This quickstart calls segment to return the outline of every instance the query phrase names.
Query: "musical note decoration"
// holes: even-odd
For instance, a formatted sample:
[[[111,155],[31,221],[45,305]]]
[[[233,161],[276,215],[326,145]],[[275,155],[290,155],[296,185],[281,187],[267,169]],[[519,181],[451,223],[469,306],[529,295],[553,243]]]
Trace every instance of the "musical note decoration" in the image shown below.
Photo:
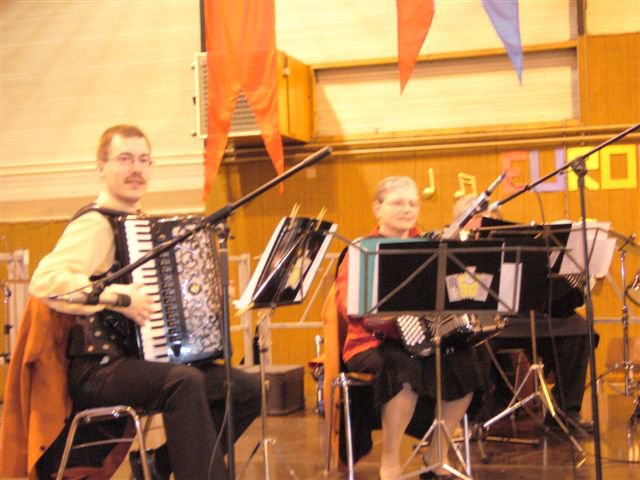
[[[427,186],[423,188],[422,193],[422,195],[423,199],[428,200],[434,196],[435,192],[435,188],[434,175],[433,168],[429,167],[431,168],[428,168],[428,172],[429,182]]]
[[[462,172],[457,173],[458,178],[459,188],[454,194],[454,197],[457,199],[469,194],[473,195],[477,195],[476,177]]]

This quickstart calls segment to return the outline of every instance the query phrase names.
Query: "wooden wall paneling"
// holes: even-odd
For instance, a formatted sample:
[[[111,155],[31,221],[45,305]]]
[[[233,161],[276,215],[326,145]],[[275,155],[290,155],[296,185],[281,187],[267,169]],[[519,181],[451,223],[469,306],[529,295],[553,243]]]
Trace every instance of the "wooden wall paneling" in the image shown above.
[[[66,222],[30,222],[14,224],[0,223],[0,250],[4,253],[10,253],[16,250],[29,250],[29,276],[30,277],[41,258],[52,249],[57,239],[64,229]],[[3,364],[0,369],[0,399],[3,395],[6,372],[7,366]],[[4,327],[7,322],[5,308],[0,308],[0,332],[4,332]],[[0,264],[0,279],[7,280],[6,264]],[[5,338],[2,334],[0,350],[4,353]]]
[[[394,154],[370,154],[363,157],[337,156],[317,166],[318,176],[310,183],[303,173],[291,178],[287,183],[285,194],[292,201],[298,201],[305,207],[308,198],[330,199],[336,214],[327,216],[340,224],[339,232],[350,240],[367,233],[374,225],[371,203],[373,192],[378,181],[388,175],[406,174],[414,177],[421,189],[427,181],[427,168],[433,167],[435,175],[436,194],[432,199],[424,202],[419,222],[424,230],[441,229],[451,221],[452,207],[455,201],[454,193],[458,188],[457,173],[462,172],[476,176],[478,194],[499,174],[502,168],[499,161],[500,149],[442,152],[416,155],[409,152],[401,156]],[[544,220],[549,221],[568,218],[577,221],[579,214],[578,192],[561,192],[525,193],[503,207],[505,218],[520,222],[542,221],[538,197],[544,210]],[[640,230],[638,223],[638,193],[625,190],[591,191],[587,193],[587,205],[589,216],[601,220],[612,220],[614,229],[619,228],[631,232]],[[308,330],[295,333],[289,331],[274,332],[273,359],[304,364],[313,353],[313,337],[316,332]],[[619,315],[619,301],[612,288],[605,285],[594,292],[596,317],[615,317]],[[255,208],[269,219],[261,225],[274,222],[289,211],[289,201],[277,201],[277,196],[260,202]],[[617,326],[615,324],[596,325],[603,336],[603,342],[597,354],[599,372],[603,369],[609,335],[615,335]],[[545,174],[555,168],[554,149],[540,149],[541,174]],[[273,321],[296,321],[302,310],[297,307],[289,307],[276,312]],[[270,232],[264,232],[259,242],[254,242],[253,247],[260,250],[268,238]],[[527,165],[523,163],[521,182],[531,182]],[[493,195],[492,201],[506,196],[502,185]],[[331,249],[338,252],[343,245],[335,240]],[[246,170],[245,182],[256,168]],[[615,257],[611,271],[617,271]],[[590,173],[599,180],[599,171]],[[615,205],[625,205],[624,209],[615,209]],[[256,237],[251,233],[245,232],[244,236]]]
[[[578,51],[580,78],[581,119],[585,125],[609,124],[630,124],[640,122],[640,57],[637,53],[640,49],[640,32],[614,35],[588,36],[580,37],[578,43]]]
[[[435,152],[427,154],[380,154],[357,158],[346,156],[331,157],[315,166],[316,173],[301,172],[287,180],[284,194],[273,191],[238,210],[231,218],[233,238],[230,242],[231,254],[248,253],[254,256],[260,255],[278,219],[288,214],[293,203],[298,202],[302,207],[301,213],[315,215],[321,206],[329,206],[327,218],[339,223],[339,232],[350,240],[367,233],[374,225],[371,204],[373,192],[378,181],[387,175],[406,174],[414,177],[421,189],[427,181],[427,168],[432,167],[435,173],[436,196],[424,203],[419,222],[424,230],[440,229],[450,222],[455,192],[458,188],[457,173],[464,172],[476,176],[478,192],[482,191],[501,171],[498,149],[487,149],[475,151]],[[640,201],[637,191],[619,190],[587,191],[587,205],[589,216],[601,220],[611,220],[615,230],[627,235],[640,231],[638,206]],[[261,162],[226,164],[213,189],[211,210],[248,193],[273,177],[272,165],[266,159]],[[8,231],[11,243],[32,249],[32,268],[53,246],[66,222],[46,223],[2,225],[4,236]],[[304,364],[315,354],[313,338],[317,332],[313,329],[274,331],[273,357],[276,362]],[[540,194],[547,222],[567,217],[577,221],[579,208],[577,192],[546,192]],[[525,222],[542,220],[535,193],[527,192],[503,207],[505,218]],[[601,281],[603,285],[594,291],[596,317],[618,318],[620,311],[620,302],[613,288]],[[599,372],[607,354],[603,349],[610,335],[621,334],[615,323],[597,327],[603,333],[603,343],[598,352]],[[304,307],[287,307],[277,311],[272,321],[298,321]],[[553,150],[543,149],[540,153],[542,174],[548,172],[553,166]],[[234,334],[234,362],[239,361],[243,354],[241,338]],[[637,256],[629,255],[627,272],[635,272],[638,264]],[[619,262],[614,258],[611,274],[616,282]],[[331,251],[340,251],[343,244],[336,239],[331,246]],[[528,169],[523,168],[522,182],[530,182]],[[493,200],[505,197],[501,187],[494,193]],[[598,181],[600,172],[594,171],[589,173]]]
[[[29,250],[29,266],[31,275],[39,262],[54,246],[66,225],[67,221],[57,221],[53,222],[33,222],[10,224],[4,223],[0,223],[0,238],[2,238],[2,251],[13,251],[19,249],[25,249]]]

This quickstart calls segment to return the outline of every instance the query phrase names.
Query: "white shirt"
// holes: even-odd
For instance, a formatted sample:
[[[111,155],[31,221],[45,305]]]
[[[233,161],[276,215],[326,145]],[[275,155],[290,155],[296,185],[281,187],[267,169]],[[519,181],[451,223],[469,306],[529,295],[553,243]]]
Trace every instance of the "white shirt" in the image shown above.
[[[104,305],[87,306],[58,301],[48,300],[51,295],[68,293],[79,290],[89,293],[91,284],[89,277],[107,272],[115,261],[115,244],[113,230],[107,218],[98,212],[92,211],[81,216],[68,224],[53,250],[40,261],[32,277],[28,291],[53,309],[65,313],[86,315],[104,309]],[[138,209],[123,204],[103,190],[96,200],[96,204],[101,207],[133,213]],[[105,293],[127,293],[129,286],[113,284],[105,288]]]

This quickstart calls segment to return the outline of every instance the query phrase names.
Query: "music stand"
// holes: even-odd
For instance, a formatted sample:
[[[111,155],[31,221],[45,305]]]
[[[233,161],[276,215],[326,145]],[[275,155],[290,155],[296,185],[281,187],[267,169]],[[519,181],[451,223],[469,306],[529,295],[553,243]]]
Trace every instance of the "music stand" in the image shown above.
[[[640,129],[640,122],[600,144],[583,155],[576,158],[550,173],[529,184],[525,185],[519,190],[493,205],[497,208],[501,206],[562,172],[571,168],[577,176],[580,202],[581,226],[581,237],[584,270],[585,277],[589,282],[590,274],[587,245],[587,230],[586,193],[585,178],[587,174],[586,158],[613,143],[625,137],[636,130]],[[589,347],[590,353],[589,357],[590,373],[592,385],[596,383],[596,373],[593,306],[590,289],[586,287],[585,292],[586,320],[588,325]],[[596,480],[600,480],[602,476],[602,460],[600,440],[599,413],[597,393],[592,387],[591,397],[594,425],[595,464],[596,474]]]
[[[531,400],[538,399],[573,445],[582,454],[584,462],[584,449],[570,433],[562,418],[566,419],[580,431],[579,425],[575,424],[553,401],[544,379],[544,365],[540,362],[537,354],[535,308],[554,297],[555,291],[573,287],[560,276],[570,274],[581,270],[581,257],[568,245],[575,245],[576,228],[569,223],[536,226],[510,224],[506,222],[483,218],[483,226],[488,225],[490,229],[481,233],[491,238],[503,238],[508,243],[539,245],[543,247],[553,244],[552,248],[526,254],[539,257],[524,262],[522,304],[528,304],[528,308],[521,308],[521,313],[529,312],[531,342],[531,364],[524,378],[515,389],[508,381],[489,345],[486,346],[492,361],[503,379],[513,394],[512,398],[505,409],[483,423],[482,428],[486,429],[523,406],[531,418],[535,421],[534,415],[526,406]],[[597,227],[590,232],[589,253],[589,261],[593,262],[594,258],[606,258],[598,268],[607,270],[611,255],[593,255],[595,250],[610,246],[606,233],[600,235],[601,229]],[[530,378],[534,380],[534,392],[524,398],[519,395]],[[486,437],[491,441],[522,443],[522,440],[505,437]],[[537,288],[540,300],[527,302],[527,297]],[[557,380],[562,388],[562,380],[559,375]]]
[[[262,433],[261,438],[255,446],[238,478],[242,478],[261,446],[263,450],[264,476],[266,480],[270,479],[269,444],[275,445],[275,440],[267,437],[267,396],[265,364],[268,347],[265,322],[270,318],[277,307],[298,304],[303,302],[336,230],[337,225],[327,221],[293,216],[283,218],[275,229],[252,277],[242,296],[236,303],[240,313],[253,308],[267,308],[267,312],[261,315],[258,323],[259,367],[261,387],[261,411]],[[290,474],[295,475],[291,467],[286,467]]]
[[[455,242],[451,241],[435,242],[416,239],[404,240],[376,239],[372,238],[351,247],[349,259],[350,271],[348,289],[348,309],[356,310],[352,314],[366,316],[377,314],[386,316],[413,315],[430,315],[434,320],[434,334],[432,339],[434,346],[436,378],[436,410],[434,422],[420,441],[421,446],[432,434],[437,437],[436,447],[437,461],[425,468],[403,475],[402,479],[441,468],[453,475],[464,480],[470,479],[470,465],[466,465],[442,418],[442,381],[441,362],[442,358],[441,331],[442,319],[449,314],[458,314],[462,312],[515,311],[518,300],[519,273],[517,268],[506,267],[502,276],[504,247],[501,242]],[[444,462],[444,441],[452,447],[459,462],[465,468],[461,471]],[[403,466],[403,471],[417,454],[418,446]],[[367,311],[358,311],[365,305]],[[503,281],[509,275],[510,281]]]

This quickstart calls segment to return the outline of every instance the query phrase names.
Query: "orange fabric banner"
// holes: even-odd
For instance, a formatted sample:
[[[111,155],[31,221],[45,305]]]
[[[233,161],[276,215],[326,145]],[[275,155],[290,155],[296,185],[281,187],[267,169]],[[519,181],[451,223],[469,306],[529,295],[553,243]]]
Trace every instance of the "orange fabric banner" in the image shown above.
[[[430,28],[434,13],[434,9],[433,0],[396,0],[397,12],[398,54],[401,93],[403,92],[413,70],[420,50]]]
[[[278,173],[284,171],[284,156],[278,120],[277,89],[277,63],[275,43],[275,11],[274,0],[205,0],[204,8],[208,74],[208,134],[205,153],[205,174],[204,199],[208,196],[213,181],[219,169],[226,145],[233,111],[239,94],[242,90],[251,108],[261,132],[266,149]]]

